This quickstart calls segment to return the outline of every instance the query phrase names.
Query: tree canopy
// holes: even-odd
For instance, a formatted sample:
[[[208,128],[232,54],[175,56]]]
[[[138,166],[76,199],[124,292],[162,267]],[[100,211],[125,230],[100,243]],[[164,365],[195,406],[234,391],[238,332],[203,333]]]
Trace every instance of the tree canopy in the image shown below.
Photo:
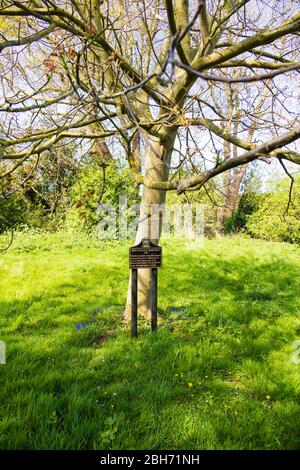
[[[300,156],[292,143],[300,136],[298,99],[299,45],[300,15],[295,2],[243,0],[197,0],[143,0],[139,1],[113,0],[2,0],[0,4],[1,38],[1,131],[0,148],[2,177],[30,159],[38,165],[39,155],[59,142],[78,140],[94,148],[96,142],[105,141],[110,149],[117,145],[119,155],[121,147],[137,183],[153,189],[184,191],[200,187],[216,175],[256,159],[272,159],[300,163]],[[187,164],[200,163],[192,176],[184,179],[172,173],[172,180],[167,179],[172,158],[167,147],[172,146],[173,165],[179,168]],[[160,177],[143,169],[143,154],[151,149],[156,165],[164,165],[166,172]],[[225,141],[239,150],[227,159],[220,144]],[[161,152],[155,147],[157,140],[163,148]]]

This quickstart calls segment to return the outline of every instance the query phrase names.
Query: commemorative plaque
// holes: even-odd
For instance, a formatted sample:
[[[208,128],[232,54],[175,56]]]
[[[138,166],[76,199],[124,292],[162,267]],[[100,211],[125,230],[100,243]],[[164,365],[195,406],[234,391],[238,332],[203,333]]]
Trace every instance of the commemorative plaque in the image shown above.
[[[150,239],[144,238],[139,244],[135,246],[130,248],[130,269],[156,268],[161,267],[162,257],[162,248],[152,243]]]
[[[157,268],[161,267],[162,263],[162,248],[156,245],[148,238],[143,238],[139,244],[129,249],[129,266],[131,270],[131,336],[133,337],[137,336],[137,325],[138,303],[137,295],[138,291],[138,269],[151,269],[151,328],[153,332],[157,327]]]

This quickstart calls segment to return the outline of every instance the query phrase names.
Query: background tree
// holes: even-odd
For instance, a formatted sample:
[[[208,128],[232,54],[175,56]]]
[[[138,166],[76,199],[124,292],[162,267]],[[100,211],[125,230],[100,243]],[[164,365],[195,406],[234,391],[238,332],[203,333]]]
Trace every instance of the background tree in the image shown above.
[[[0,150],[2,172],[5,176],[29,160],[37,163],[41,154],[63,139],[87,141],[104,140],[113,156],[115,148],[122,149],[137,184],[144,186],[136,242],[150,233],[152,204],[164,204],[166,191],[175,190],[180,194],[200,188],[218,175],[260,158],[300,163],[300,155],[292,144],[300,135],[297,104],[296,77],[300,64],[295,52],[299,47],[300,15],[294,2],[243,0],[213,0],[209,1],[165,0],[120,1],[112,0],[1,0],[0,13],[4,26],[0,47],[2,84],[1,109],[2,116]],[[249,91],[254,84],[272,80],[272,100],[278,104],[265,111],[262,121],[260,110],[244,111],[244,101],[249,102]],[[236,83],[248,84],[238,95],[240,112],[232,116],[220,104],[221,116],[213,95],[215,86],[221,83],[229,88]],[[150,280],[148,271],[140,270],[139,281],[139,312],[149,316]],[[188,161],[196,161],[201,169],[188,177],[169,176],[174,164],[179,168]],[[248,133],[254,120],[260,132],[256,140]],[[230,158],[224,154],[224,145],[235,145],[235,154]],[[261,123],[269,120],[272,125],[261,129]]]

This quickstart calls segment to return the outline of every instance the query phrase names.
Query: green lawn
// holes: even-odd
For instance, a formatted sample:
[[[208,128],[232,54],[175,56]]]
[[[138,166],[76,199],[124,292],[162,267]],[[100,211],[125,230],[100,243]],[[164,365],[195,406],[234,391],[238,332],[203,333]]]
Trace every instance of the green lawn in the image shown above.
[[[139,321],[140,336],[132,341],[127,327],[121,321],[125,299],[128,271],[128,244],[107,243],[61,234],[28,236],[18,234],[12,248],[0,257],[0,339],[7,345],[7,364],[0,367],[0,449],[300,449],[300,366],[291,361],[292,342],[300,338],[299,297],[300,248],[286,244],[270,243],[239,238],[214,240],[207,240],[200,251],[187,251],[181,244],[164,243],[164,265],[159,274],[159,307],[162,315],[158,331],[152,335],[144,320]],[[87,328],[76,331],[76,323],[88,323]]]

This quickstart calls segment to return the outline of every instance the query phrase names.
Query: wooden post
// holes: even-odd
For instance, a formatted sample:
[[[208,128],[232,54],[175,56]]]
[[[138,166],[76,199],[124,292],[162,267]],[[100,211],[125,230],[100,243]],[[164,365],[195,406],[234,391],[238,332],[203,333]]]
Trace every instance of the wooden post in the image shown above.
[[[138,317],[138,269],[151,269],[151,328],[154,332],[157,328],[157,268],[162,266],[162,248],[155,244],[148,238],[143,238],[139,244],[129,249],[129,267],[131,270],[131,336],[136,338],[138,327],[137,323]]]
[[[157,328],[157,268],[152,268],[151,290],[151,328],[154,332]]]
[[[132,269],[131,272],[131,336],[133,337],[137,337],[137,281],[138,283],[137,269]]]

